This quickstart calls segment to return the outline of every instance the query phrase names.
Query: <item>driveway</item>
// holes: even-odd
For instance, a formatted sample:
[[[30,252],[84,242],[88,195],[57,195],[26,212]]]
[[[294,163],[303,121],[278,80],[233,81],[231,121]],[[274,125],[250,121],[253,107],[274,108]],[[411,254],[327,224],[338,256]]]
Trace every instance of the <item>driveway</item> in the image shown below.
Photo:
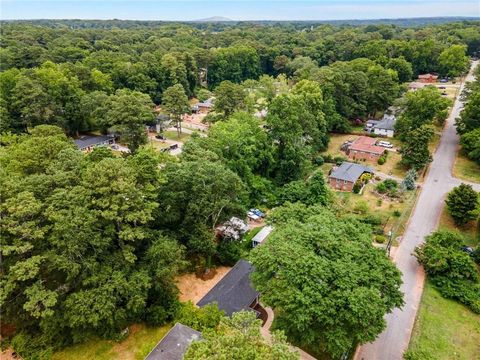
[[[459,97],[457,97],[441,138],[440,143],[434,155],[420,195],[401,243],[395,254],[394,261],[402,273],[403,284],[401,289],[404,294],[405,306],[401,309],[396,309],[391,313],[386,315],[387,327],[381,335],[373,342],[360,347],[355,357],[356,360],[403,360],[403,353],[407,350],[416,315],[420,302],[424,284],[425,276],[423,269],[412,254],[416,246],[420,245],[426,236],[433,232],[437,228],[446,194],[454,187],[463,182],[451,175],[459,142],[459,138],[455,131],[454,120],[458,117],[463,105]],[[477,60],[472,66],[466,81],[473,81],[472,71],[478,64]],[[476,190],[480,192],[480,184],[473,184]],[[464,89],[462,84],[460,92]]]

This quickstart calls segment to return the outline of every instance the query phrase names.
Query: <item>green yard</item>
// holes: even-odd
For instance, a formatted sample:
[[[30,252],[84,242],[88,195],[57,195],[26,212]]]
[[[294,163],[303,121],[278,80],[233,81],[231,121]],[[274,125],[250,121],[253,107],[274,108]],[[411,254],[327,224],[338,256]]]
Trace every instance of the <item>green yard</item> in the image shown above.
[[[399,163],[401,159],[401,155],[395,151],[389,151],[388,154],[387,161],[382,165],[378,165],[377,162],[364,162],[364,164],[370,166],[376,170],[374,171],[380,172],[391,175],[401,178],[405,175],[406,169],[402,167]],[[359,137],[359,135],[345,134],[331,134],[330,140],[328,148],[322,155],[329,154],[335,157],[339,156],[346,157],[348,156],[344,152],[340,150],[341,145],[348,140],[353,140]],[[388,138],[384,140],[391,142],[395,147],[399,147],[402,143],[397,139]]]
[[[175,131],[164,131],[162,134],[168,139],[177,141],[186,142],[189,138],[190,140],[191,135],[184,132],[181,133],[180,137],[178,137],[178,133]]]
[[[455,225],[453,220],[444,206],[441,217],[439,225],[439,229],[442,229],[446,230],[460,232],[466,239],[467,245],[472,246],[478,246],[480,243],[480,231],[478,223],[479,222],[473,221],[460,228]]]
[[[417,195],[417,191],[407,191],[404,196],[399,199],[380,198],[375,192],[375,186],[372,182],[364,187],[362,194],[357,194],[346,192],[336,192],[338,205],[349,212],[366,215],[368,214],[378,216],[382,219],[382,226],[386,232],[392,230],[394,238],[402,235],[404,231],[414,205]]]
[[[470,160],[459,152],[456,159],[454,166],[454,175],[459,178],[467,181],[478,182],[480,183],[480,166],[475,162]]]
[[[92,359],[99,360],[114,360],[118,359],[127,360],[143,360],[166,333],[170,330],[171,325],[167,325],[162,327],[148,327],[143,324],[136,324],[129,328],[130,332],[129,336],[121,342],[117,342],[109,340],[94,339],[82,344],[69,347],[54,354],[51,360],[88,360]]]
[[[437,290],[427,281],[422,298],[420,307],[409,347],[409,352],[413,355],[408,359],[415,360],[478,360],[480,357],[480,315],[474,313],[464,306],[455,301],[443,298]]]

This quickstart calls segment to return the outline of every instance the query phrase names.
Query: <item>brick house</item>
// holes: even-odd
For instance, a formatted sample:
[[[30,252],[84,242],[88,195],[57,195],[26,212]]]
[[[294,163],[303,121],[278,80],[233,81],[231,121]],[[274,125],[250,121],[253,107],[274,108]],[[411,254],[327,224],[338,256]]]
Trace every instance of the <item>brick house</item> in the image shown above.
[[[347,162],[343,162],[340,166],[333,169],[328,177],[328,182],[331,187],[337,190],[351,192],[356,181],[365,173],[369,173],[373,175],[373,170],[369,167],[358,164]]]
[[[384,147],[378,146],[376,144],[377,139],[364,136],[361,136],[351,143],[346,152],[349,158],[355,160],[377,161],[384,153],[386,150]]]
[[[438,77],[438,76],[433,74],[427,73],[429,74],[420,74],[418,77],[419,82],[424,83],[433,83],[437,81]]]

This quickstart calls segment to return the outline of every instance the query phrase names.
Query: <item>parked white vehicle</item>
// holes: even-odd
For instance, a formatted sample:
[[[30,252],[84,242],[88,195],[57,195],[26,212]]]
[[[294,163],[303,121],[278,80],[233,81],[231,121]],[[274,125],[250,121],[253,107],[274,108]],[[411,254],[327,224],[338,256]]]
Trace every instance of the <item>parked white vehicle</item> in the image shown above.
[[[391,142],[385,141],[380,141],[376,144],[379,146],[387,148],[393,148],[393,144],[389,143]]]

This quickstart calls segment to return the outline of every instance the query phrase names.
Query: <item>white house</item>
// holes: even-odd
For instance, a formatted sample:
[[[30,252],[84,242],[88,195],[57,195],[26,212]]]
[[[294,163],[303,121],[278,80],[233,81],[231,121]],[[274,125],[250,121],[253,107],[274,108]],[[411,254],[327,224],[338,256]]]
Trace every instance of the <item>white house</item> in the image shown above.
[[[370,133],[380,136],[390,137],[394,137],[396,119],[394,115],[385,114],[381,120],[368,120],[364,130]]]

